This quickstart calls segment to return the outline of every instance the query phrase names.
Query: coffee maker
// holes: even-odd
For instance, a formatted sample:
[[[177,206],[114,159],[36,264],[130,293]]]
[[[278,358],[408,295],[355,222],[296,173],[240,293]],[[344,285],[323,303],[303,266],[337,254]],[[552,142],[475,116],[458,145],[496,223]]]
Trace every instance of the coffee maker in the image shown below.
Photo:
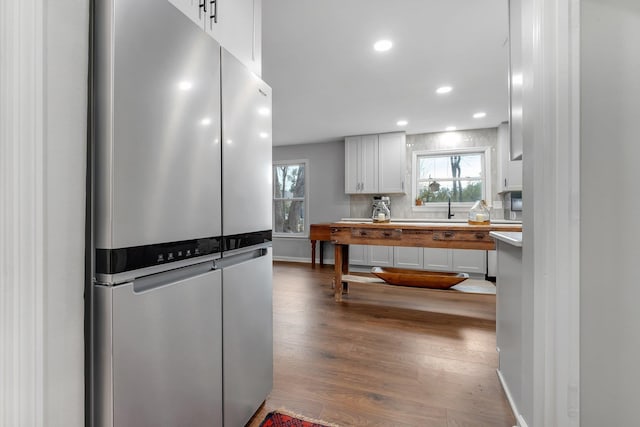
[[[372,217],[373,222],[389,222],[391,218],[390,207],[390,198],[387,196],[374,196],[373,200],[373,204]]]

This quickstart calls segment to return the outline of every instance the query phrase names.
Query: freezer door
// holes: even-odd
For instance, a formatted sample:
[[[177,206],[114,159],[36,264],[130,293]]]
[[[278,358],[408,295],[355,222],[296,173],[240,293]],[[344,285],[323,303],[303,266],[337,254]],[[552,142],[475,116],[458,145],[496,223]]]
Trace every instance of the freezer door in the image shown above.
[[[151,280],[144,280],[113,287],[95,286],[96,320],[94,359],[96,370],[94,389],[94,426],[211,426],[222,425],[222,364],[221,271],[211,271],[188,278],[169,277],[166,281],[161,274]]]
[[[223,352],[224,427],[236,427],[245,425],[266,398],[273,386],[272,258],[271,249],[262,248],[253,253],[241,254],[236,257],[237,263],[233,264],[233,257],[225,260],[231,264],[223,268]]]
[[[222,121],[223,217],[223,235],[229,236],[272,229],[272,190],[271,185],[272,177],[271,100],[271,88],[252,73],[230,53],[222,48]]]
[[[96,195],[96,247],[105,249],[143,246],[156,243],[174,242],[221,235],[220,104],[220,49],[217,43],[167,1],[143,0],[107,0],[96,2],[95,101]]]

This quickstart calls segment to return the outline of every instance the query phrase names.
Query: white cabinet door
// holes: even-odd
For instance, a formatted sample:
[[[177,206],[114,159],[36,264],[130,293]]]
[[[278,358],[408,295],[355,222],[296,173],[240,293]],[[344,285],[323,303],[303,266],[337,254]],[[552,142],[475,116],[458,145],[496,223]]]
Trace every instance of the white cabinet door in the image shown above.
[[[399,268],[416,269],[423,269],[423,248],[415,247],[400,247],[396,246],[398,247],[394,247],[394,266]]]
[[[406,153],[406,137],[404,132],[395,132],[378,135],[378,149],[379,153],[378,182],[379,187],[378,192],[383,194],[390,193],[405,193],[405,185]]]
[[[349,265],[370,266],[393,266],[394,260],[394,254],[393,247],[387,246],[359,245],[349,245]]]
[[[383,267],[386,266],[390,267],[394,265],[394,254],[393,247],[389,246],[368,246],[369,252],[369,260],[368,265],[375,266],[379,266]]]
[[[361,140],[360,136],[345,137],[345,193],[355,193],[359,192],[360,186],[360,181],[358,171],[360,149],[359,148]]]
[[[362,194],[378,192],[378,135],[364,135],[362,136],[351,136],[345,138],[345,193],[358,193]]]
[[[459,272],[473,273],[486,274],[486,250],[480,250],[456,249],[451,249],[452,255],[452,271]]]
[[[522,191],[522,172],[523,174],[522,165],[522,160],[514,160],[508,162],[507,167],[506,186],[505,190],[510,191]]]
[[[425,270],[440,271],[452,271],[452,253],[450,249],[432,248],[423,248],[423,267]]]
[[[206,1],[206,6],[208,11],[208,0],[168,0],[172,4],[201,28],[204,28],[205,18],[207,14],[204,10]]]
[[[378,193],[378,163],[379,159],[378,146],[378,135],[364,135],[361,140],[361,144],[360,148],[361,152],[360,174],[361,178],[361,193]]]
[[[208,33],[259,77],[261,73],[261,14],[262,0],[206,0],[206,16],[203,29]]]
[[[510,160],[509,135],[509,128],[507,123],[502,123],[498,128],[498,156],[499,160],[498,165],[498,192],[513,191],[522,191],[522,160]]]
[[[349,264],[354,265],[368,265],[368,251],[366,245],[349,245]]]

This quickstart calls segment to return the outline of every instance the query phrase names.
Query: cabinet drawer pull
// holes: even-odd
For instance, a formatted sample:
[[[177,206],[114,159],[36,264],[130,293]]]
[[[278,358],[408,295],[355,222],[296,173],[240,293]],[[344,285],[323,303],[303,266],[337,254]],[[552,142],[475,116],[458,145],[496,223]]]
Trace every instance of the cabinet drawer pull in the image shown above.
[[[485,238],[485,234],[481,233],[476,233],[475,236],[477,239],[483,239]]]
[[[450,238],[454,237],[455,233],[451,231],[445,231],[444,233],[444,237],[446,238]]]
[[[199,3],[199,19],[202,19],[202,12],[206,13],[207,12],[206,7],[206,0],[200,0]]]
[[[360,235],[361,237],[365,237],[369,234],[365,231],[360,231]]]

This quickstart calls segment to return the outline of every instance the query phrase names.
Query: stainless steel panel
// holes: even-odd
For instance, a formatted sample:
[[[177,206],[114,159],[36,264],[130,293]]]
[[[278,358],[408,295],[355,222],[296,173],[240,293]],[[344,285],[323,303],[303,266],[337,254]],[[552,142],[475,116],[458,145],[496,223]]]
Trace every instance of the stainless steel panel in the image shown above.
[[[113,0],[97,2],[96,11],[95,129],[96,159],[96,248],[117,248],[221,235],[220,202],[220,68],[219,45],[168,2],[151,0]]]
[[[220,257],[220,254],[213,254],[211,255],[201,256],[197,258],[175,261],[168,264],[164,264],[113,274],[95,274],[95,279],[98,284],[112,285],[121,284],[133,280],[137,277],[152,275],[164,272],[165,271],[185,267],[196,264],[200,264],[207,261],[211,261],[212,266],[214,260]]]
[[[223,336],[224,426],[231,427],[243,426],[260,406],[273,387],[273,325],[272,302],[272,256],[270,247],[264,256],[237,263],[223,268]]]
[[[91,384],[92,390],[90,403],[91,407],[92,426],[96,427],[105,426],[113,426],[113,389],[112,340],[113,336],[112,329],[112,289],[104,286],[93,286],[93,293],[94,301],[92,323],[93,328],[91,349],[92,367]]]
[[[111,340],[97,333],[95,354],[109,355],[97,370],[100,374],[96,396],[111,396],[111,407],[100,407],[101,403],[109,404],[108,400],[97,400],[95,426],[213,426],[222,424],[222,362],[221,271],[216,270],[184,279],[169,278],[168,283],[162,274],[154,278],[113,287],[97,287],[106,298],[95,300],[98,304],[97,312],[107,319],[98,319],[97,324],[111,323]],[[108,298],[109,293],[111,302],[111,312],[107,312],[99,305]],[[111,382],[107,376],[111,371]]]
[[[272,226],[272,150],[271,127],[271,88],[252,73],[230,53],[222,49],[222,122],[223,215],[223,235],[230,235],[255,231],[270,230]]]

